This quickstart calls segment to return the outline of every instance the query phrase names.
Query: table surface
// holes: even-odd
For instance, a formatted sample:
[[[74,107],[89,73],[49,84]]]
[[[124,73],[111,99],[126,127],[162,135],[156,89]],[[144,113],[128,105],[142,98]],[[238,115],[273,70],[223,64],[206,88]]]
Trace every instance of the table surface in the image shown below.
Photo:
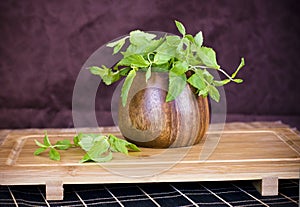
[[[16,185],[12,186],[8,186],[4,185],[0,186],[0,206],[15,206],[19,205],[36,206],[127,206],[275,206],[298,206],[299,200],[299,181],[294,179],[287,179],[279,181],[279,195],[270,197],[262,197],[251,184],[249,181],[205,182],[173,182],[140,184],[142,183],[132,184],[98,184],[64,185],[65,191],[64,201],[47,201],[44,186],[37,185],[29,186],[20,186]],[[232,123],[231,125],[237,126],[241,129],[246,129],[250,130],[262,125],[259,123]],[[280,123],[268,122],[263,124],[265,128],[278,128],[287,127]],[[12,130],[2,130],[0,133],[0,141],[8,134]],[[37,129],[29,129],[28,132],[41,131]],[[72,132],[73,129],[63,129],[67,132]]]

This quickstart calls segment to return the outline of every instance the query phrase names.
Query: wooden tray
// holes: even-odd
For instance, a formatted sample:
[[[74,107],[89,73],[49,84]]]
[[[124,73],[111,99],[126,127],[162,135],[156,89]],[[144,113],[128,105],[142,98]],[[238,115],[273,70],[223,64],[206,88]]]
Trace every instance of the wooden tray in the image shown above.
[[[203,181],[248,180],[256,180],[255,185],[262,195],[278,195],[278,179],[292,179],[299,178],[300,160],[300,137],[298,133],[287,126],[280,123],[268,123],[231,123],[226,125],[221,137],[215,132],[209,132],[208,137],[199,144],[192,147],[171,149],[150,149],[142,148],[142,152],[132,152],[127,156],[116,152],[112,161],[105,163],[78,163],[84,153],[81,149],[70,149],[66,151],[61,151],[61,162],[48,160],[47,153],[35,157],[33,153],[36,147],[33,139],[42,140],[45,130],[38,129],[24,130],[0,130],[0,144],[2,142],[0,149],[0,185],[32,185],[39,184],[46,185],[46,195],[49,200],[63,199],[63,184],[108,183],[127,183],[160,182]],[[51,140],[66,139],[72,139],[75,134],[75,129],[46,129]],[[104,134],[111,133],[120,136],[117,127],[97,128]],[[89,128],[83,131],[91,131]]]

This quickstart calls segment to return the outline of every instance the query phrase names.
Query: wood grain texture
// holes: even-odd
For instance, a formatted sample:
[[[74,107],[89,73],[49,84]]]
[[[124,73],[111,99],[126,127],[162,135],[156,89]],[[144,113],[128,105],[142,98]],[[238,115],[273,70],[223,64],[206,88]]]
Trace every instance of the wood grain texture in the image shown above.
[[[113,161],[105,163],[79,163],[84,153],[81,149],[73,148],[66,151],[61,151],[61,162],[50,161],[46,152],[37,157],[32,154],[36,148],[34,139],[42,141],[45,129],[10,131],[0,148],[0,185],[25,185],[38,184],[49,185],[50,189],[61,189],[54,195],[57,199],[62,191],[61,184],[114,183],[170,182],[244,180],[262,180],[261,184],[264,192],[276,192],[276,185],[271,185],[266,178],[290,179],[299,178],[300,160],[300,135],[283,124],[277,123],[234,123],[226,125],[218,144],[211,155],[206,159],[200,159],[205,142],[213,142],[215,132],[208,130],[206,139],[202,139],[199,144],[190,147],[163,149],[142,148],[140,152],[130,152],[128,156],[118,153],[114,153]],[[50,140],[72,139],[75,134],[75,129],[47,129]],[[101,132],[105,134],[111,133],[120,137],[120,133],[116,127],[94,129],[81,129],[82,132]]]
[[[119,107],[119,128],[126,139],[140,146],[145,147],[158,148],[179,147],[188,146],[199,143],[207,130],[209,123],[209,108],[207,98],[199,97],[194,94],[190,86],[187,85],[179,96],[174,101],[166,102],[168,83],[168,73],[153,72],[151,77],[146,84],[145,79],[145,72],[138,72],[129,92],[128,102],[124,108],[121,104]]]

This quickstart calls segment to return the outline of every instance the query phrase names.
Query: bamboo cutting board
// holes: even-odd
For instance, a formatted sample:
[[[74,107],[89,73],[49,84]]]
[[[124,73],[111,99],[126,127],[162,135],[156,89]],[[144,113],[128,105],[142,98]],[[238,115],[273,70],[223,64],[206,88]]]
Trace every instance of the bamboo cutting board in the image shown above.
[[[191,147],[166,149],[155,149],[141,148],[142,152],[131,152],[128,156],[118,153],[114,153],[112,161],[105,163],[80,163],[79,161],[85,153],[81,150],[76,148],[61,152],[61,162],[49,160],[47,153],[35,157],[33,153],[36,148],[34,139],[42,141],[45,130],[36,129],[26,130],[4,130],[0,131],[0,174],[0,185],[32,185],[39,184],[46,185],[46,194],[48,200],[63,199],[63,184],[110,183],[172,182],[189,181],[214,181],[237,180],[259,180],[254,184],[263,195],[276,195],[278,191],[278,179],[289,179],[299,178],[300,160],[300,136],[296,131],[283,124],[276,122],[258,122],[254,123],[233,123],[227,124],[220,137],[217,132],[210,131],[206,139],[199,144]],[[72,139],[76,133],[74,129],[46,129],[51,140]],[[114,134],[121,137],[116,127],[103,127],[95,130],[104,134]],[[81,129],[85,132],[93,132],[91,129]]]

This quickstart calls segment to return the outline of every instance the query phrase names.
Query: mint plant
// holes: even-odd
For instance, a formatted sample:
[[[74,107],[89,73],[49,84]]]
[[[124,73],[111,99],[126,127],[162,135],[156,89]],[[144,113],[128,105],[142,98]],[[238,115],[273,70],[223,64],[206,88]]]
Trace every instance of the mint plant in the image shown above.
[[[133,151],[140,151],[140,149],[135,145],[122,139],[120,139],[115,136],[110,134],[106,136],[97,134],[83,134],[81,133],[73,137],[73,145],[69,139],[57,141],[56,144],[52,145],[46,131],[45,135],[42,143],[36,140],[35,141],[36,145],[40,147],[35,150],[34,155],[39,155],[49,149],[49,158],[58,162],[61,158],[60,154],[58,150],[66,150],[72,147],[79,147],[85,151],[86,153],[80,162],[94,161],[95,162],[105,162],[110,161],[113,157],[112,152],[119,152],[128,155],[128,150]]]
[[[203,45],[203,35],[201,31],[194,36],[186,33],[186,29],[182,23],[175,21],[176,27],[182,36],[169,35],[156,39],[156,35],[138,30],[133,31],[127,36],[111,43],[106,46],[113,48],[113,54],[122,53],[122,59],[116,63],[114,67],[109,68],[104,65],[100,67],[96,66],[89,67],[90,72],[101,77],[105,84],[109,85],[119,80],[122,76],[126,76],[121,92],[122,104],[124,107],[126,104],[128,93],[137,71],[145,71],[145,82],[151,77],[151,72],[169,72],[169,81],[168,92],[166,98],[167,102],[174,100],[183,90],[187,83],[196,88],[196,95],[205,97],[209,95],[214,100],[219,102],[220,96],[218,89],[216,87],[222,86],[230,82],[243,83],[242,79],[236,78],[238,72],[245,64],[244,58],[241,58],[241,61],[235,72],[231,75],[227,74],[217,63],[216,54],[213,49]],[[221,80],[215,80],[209,70],[217,70],[225,75],[227,79]],[[120,52],[124,45],[128,39],[130,44],[124,52]],[[191,74],[188,78],[186,74],[189,70]]]

